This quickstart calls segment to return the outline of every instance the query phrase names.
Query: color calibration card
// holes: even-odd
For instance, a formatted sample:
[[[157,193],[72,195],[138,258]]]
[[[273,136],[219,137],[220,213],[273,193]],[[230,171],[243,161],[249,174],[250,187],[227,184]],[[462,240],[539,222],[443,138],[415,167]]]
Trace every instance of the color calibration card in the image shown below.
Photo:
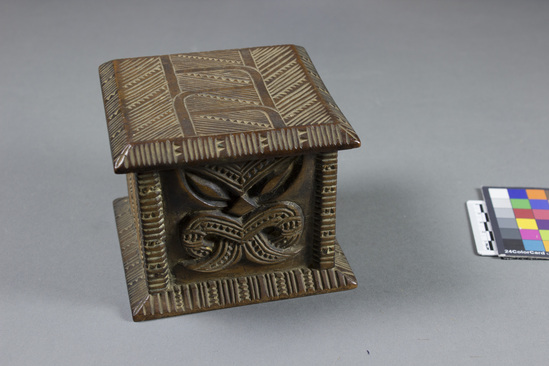
[[[495,248],[499,257],[514,258],[549,259],[549,189],[527,188],[482,187],[487,215],[486,219],[491,225],[485,225],[487,233],[482,238],[486,240],[495,239]],[[492,230],[491,235],[488,229]]]

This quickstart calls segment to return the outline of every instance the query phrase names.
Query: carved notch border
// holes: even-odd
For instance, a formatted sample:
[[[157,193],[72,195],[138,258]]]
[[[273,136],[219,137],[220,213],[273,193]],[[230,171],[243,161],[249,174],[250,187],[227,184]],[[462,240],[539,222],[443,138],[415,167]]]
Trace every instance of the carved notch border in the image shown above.
[[[183,285],[174,285],[170,288],[150,294],[146,282],[146,272],[143,258],[143,248],[138,238],[136,227],[130,211],[129,199],[125,197],[114,201],[114,208],[132,313],[134,321],[140,321],[243,305],[337,291],[352,289],[357,287],[356,279],[338,244],[334,243],[335,267],[328,269],[320,270],[303,267],[254,275],[205,281]]]
[[[138,241],[143,244],[142,255],[144,260],[143,265],[145,269],[148,286],[148,291],[152,293],[163,291],[169,287],[170,281],[170,275],[167,257],[165,224],[164,223],[164,213],[160,178],[158,172],[149,172],[147,173],[135,173],[127,175],[129,198],[135,229],[138,237]]]
[[[329,153],[320,153],[316,156],[315,169],[315,186],[316,184],[314,215],[313,256],[313,268],[326,269],[334,267],[335,253],[336,210],[337,174],[337,151]]]

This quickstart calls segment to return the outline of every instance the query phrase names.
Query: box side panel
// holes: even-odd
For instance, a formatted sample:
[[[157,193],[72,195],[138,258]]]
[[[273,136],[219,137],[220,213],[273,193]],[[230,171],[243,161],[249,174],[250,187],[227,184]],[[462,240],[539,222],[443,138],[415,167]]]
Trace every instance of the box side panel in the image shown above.
[[[199,280],[252,273],[261,273],[272,269],[291,268],[310,265],[314,225],[313,214],[315,193],[313,181],[315,173],[315,154],[273,159],[262,159],[234,164],[205,165],[198,167],[161,172],[165,209],[168,258],[175,283],[190,283]]]

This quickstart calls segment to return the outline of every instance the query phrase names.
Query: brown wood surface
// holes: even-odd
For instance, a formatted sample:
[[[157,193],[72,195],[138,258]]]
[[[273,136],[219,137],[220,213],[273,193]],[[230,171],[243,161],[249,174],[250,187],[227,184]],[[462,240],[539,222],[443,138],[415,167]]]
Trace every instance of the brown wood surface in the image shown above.
[[[99,69],[115,173],[165,169],[197,162],[243,160],[257,155],[270,156],[290,155],[310,151],[330,151],[359,147],[360,140],[329,94],[305,50],[295,45],[276,46],[123,59],[106,62]]]
[[[127,174],[129,197],[115,201],[114,206],[131,307],[134,320],[144,320],[213,309],[354,288],[356,280],[336,240],[337,150],[360,146],[358,138],[329,95],[303,48],[287,45],[116,60],[102,65],[100,71],[115,172]]]

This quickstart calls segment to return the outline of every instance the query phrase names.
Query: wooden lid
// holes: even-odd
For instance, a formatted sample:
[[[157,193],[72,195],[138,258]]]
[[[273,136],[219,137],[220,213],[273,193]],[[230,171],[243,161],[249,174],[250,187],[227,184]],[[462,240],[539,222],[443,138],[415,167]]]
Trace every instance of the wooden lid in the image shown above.
[[[316,71],[304,48],[291,45],[274,46],[113,60],[102,65],[99,69],[115,173],[166,169],[187,164],[212,161],[223,162],[259,157],[293,155],[311,151],[328,151],[358,147],[361,142],[331,97]]]

